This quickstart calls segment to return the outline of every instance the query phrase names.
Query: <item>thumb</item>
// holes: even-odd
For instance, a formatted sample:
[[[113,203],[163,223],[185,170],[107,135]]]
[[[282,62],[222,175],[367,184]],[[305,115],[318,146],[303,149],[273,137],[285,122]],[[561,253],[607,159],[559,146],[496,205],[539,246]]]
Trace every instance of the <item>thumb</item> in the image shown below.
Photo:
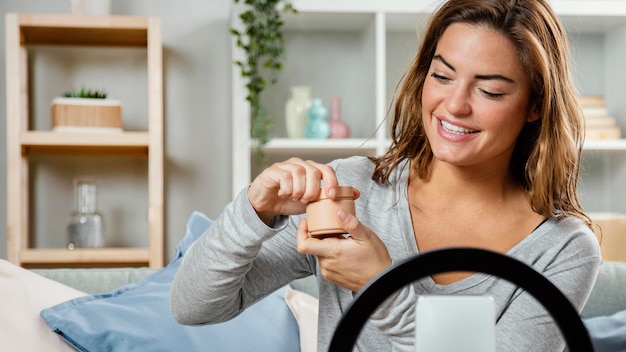
[[[350,234],[350,236],[354,238],[358,238],[363,236],[362,225],[355,215],[348,212],[343,209],[339,209],[337,214],[343,229]]]

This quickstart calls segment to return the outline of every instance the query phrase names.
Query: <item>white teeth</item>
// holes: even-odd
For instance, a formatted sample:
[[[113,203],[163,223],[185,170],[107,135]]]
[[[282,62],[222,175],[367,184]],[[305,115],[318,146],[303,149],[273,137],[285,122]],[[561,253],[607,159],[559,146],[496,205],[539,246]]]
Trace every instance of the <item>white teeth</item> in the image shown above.
[[[442,120],[441,119],[441,124],[443,128],[447,131],[460,134],[466,134],[473,133],[476,131],[457,126],[452,124],[446,121]]]

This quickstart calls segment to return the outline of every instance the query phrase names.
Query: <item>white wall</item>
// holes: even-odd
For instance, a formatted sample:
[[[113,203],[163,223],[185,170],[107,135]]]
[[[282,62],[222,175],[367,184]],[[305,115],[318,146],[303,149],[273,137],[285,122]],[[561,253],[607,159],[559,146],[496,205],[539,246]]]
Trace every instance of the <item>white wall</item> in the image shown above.
[[[121,15],[156,16],[161,18],[163,46],[165,142],[165,198],[166,261],[171,260],[178,242],[184,233],[186,219],[193,210],[200,210],[214,219],[231,199],[231,122],[230,118],[231,84],[231,36],[229,31],[232,0],[112,0],[112,13]],[[81,162],[79,166],[60,158],[39,157],[36,165],[32,167],[36,199],[31,201],[38,217],[33,229],[38,243],[51,246],[64,245],[64,229],[68,213],[72,210],[71,179],[74,171],[92,167],[103,173],[105,186],[114,185],[131,205],[118,209],[112,206],[116,200],[107,193],[101,195],[98,202],[110,230],[125,229],[124,236],[137,238],[116,238],[114,241],[131,245],[142,242],[144,222],[136,220],[145,216],[145,199],[140,191],[136,197],[134,187],[144,174],[144,160],[103,160],[95,163]],[[145,69],[141,68],[144,53],[129,51],[118,54],[114,51],[76,52],[47,48],[38,48],[31,56],[31,110],[36,128],[49,128],[49,100],[72,86],[90,85],[89,78],[102,82],[111,96],[123,100],[124,127],[140,129],[142,112],[146,99]],[[5,22],[4,14],[8,12],[41,13],[69,13],[70,0],[1,0],[0,6],[0,111],[0,258],[6,258],[6,145]],[[122,68],[102,69],[107,63],[114,62],[124,56]],[[118,178],[112,170],[120,169],[126,177]],[[83,56],[87,63],[80,62]]]

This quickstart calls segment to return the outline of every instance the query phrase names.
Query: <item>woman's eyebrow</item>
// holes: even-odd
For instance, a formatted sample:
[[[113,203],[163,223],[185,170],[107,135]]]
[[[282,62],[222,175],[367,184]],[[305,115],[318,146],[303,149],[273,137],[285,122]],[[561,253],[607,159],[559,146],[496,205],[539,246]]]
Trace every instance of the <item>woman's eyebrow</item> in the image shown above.
[[[498,74],[482,74],[480,75],[476,75],[475,78],[481,80],[499,80],[510,83],[516,82],[512,79],[508,77]],[[450,69],[455,72],[457,72],[456,71],[455,67],[448,62],[440,55],[436,55],[433,57],[433,61],[436,60],[442,63]]]

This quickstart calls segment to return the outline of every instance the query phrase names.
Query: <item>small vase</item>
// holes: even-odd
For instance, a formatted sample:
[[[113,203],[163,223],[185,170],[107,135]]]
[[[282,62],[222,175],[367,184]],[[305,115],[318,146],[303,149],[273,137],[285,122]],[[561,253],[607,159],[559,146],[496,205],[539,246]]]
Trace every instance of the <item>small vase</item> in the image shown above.
[[[313,101],[308,111],[308,116],[309,120],[305,127],[305,135],[307,138],[318,139],[324,139],[329,137],[330,133],[330,126],[327,120],[328,112],[326,108],[322,103],[321,99],[317,98],[313,100]]]
[[[292,97],[287,102],[285,108],[285,115],[287,132],[288,138],[304,138],[304,127],[307,122],[307,111],[311,105],[311,86],[293,86],[291,90]]]
[[[340,98],[337,96],[332,99],[332,109],[331,118],[329,122],[330,126],[330,138],[348,138],[350,134],[350,130],[347,124],[341,120],[340,105]]]
[[[96,210],[96,184],[95,180],[87,178],[74,179],[74,183],[76,202],[76,210],[71,214],[69,223],[67,227],[68,245],[68,249],[91,247],[103,247],[104,243],[103,224],[101,215]]]

